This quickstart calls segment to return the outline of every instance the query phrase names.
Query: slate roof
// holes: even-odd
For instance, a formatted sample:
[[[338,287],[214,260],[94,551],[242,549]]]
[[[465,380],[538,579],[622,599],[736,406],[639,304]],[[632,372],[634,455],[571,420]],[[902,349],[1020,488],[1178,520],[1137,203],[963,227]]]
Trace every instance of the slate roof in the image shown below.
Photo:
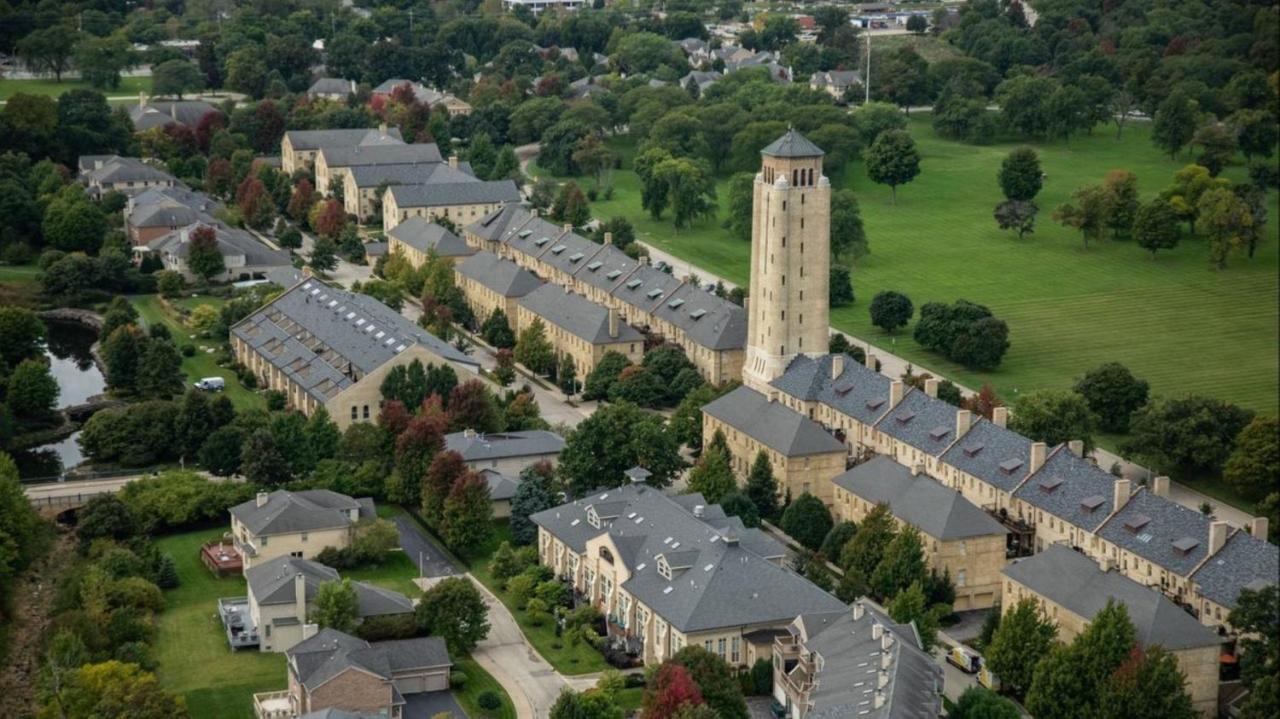
[[[761,151],[761,155],[777,157],[820,157],[824,155],[823,150],[803,136],[799,131],[792,128],[786,131],[783,135]]]
[[[854,418],[867,425],[872,425],[887,412],[891,380],[846,355],[843,361],[843,370],[839,376],[832,380],[833,355],[810,356],[798,355],[770,385],[791,396],[806,401],[818,401]]]
[[[1092,533],[1114,510],[1113,488],[1116,478],[1087,460],[1077,456],[1065,445],[1060,445],[1049,454],[1043,467],[1035,474],[1031,476],[1014,492],[1014,496]],[[1083,505],[1084,500],[1090,500],[1097,505],[1091,510]]]
[[[420,163],[402,164],[357,165],[348,169],[357,188],[375,188],[384,183],[388,185],[442,184],[480,181],[461,168],[454,168],[444,162],[429,161]]]
[[[477,361],[460,352],[372,297],[345,291],[309,278],[298,283],[233,327],[232,334],[261,352],[269,361],[321,402],[326,401],[359,379],[391,360],[413,344],[421,344],[437,356],[456,364],[472,368],[478,368]]]
[[[946,487],[926,475],[917,475],[885,454],[877,456],[835,477],[833,481],[836,485],[869,502],[889,505],[893,515],[933,538],[944,541],[991,535],[1005,535],[1007,530],[984,511],[967,500],[956,490]]]
[[[518,202],[520,198],[519,191],[512,180],[500,180],[498,181],[477,181],[393,186],[388,191],[395,199],[398,208],[477,204],[500,202]]]
[[[421,217],[412,217],[396,225],[396,226],[386,234],[423,253],[433,252],[442,257],[465,257],[476,253],[461,238],[440,225]]]
[[[294,150],[315,150],[323,148],[353,147],[361,145],[400,145],[404,144],[399,127],[390,127],[384,135],[379,128],[338,129],[316,130],[289,130],[285,134]]]
[[[444,94],[426,87],[420,83],[400,78],[393,78],[385,81],[372,90],[371,94],[377,95],[381,94],[390,95],[399,87],[405,84],[411,85],[416,101],[429,105],[433,105],[444,99]]]
[[[543,284],[518,300],[519,304],[547,323],[561,328],[571,334],[592,344],[609,344],[623,342],[643,342],[643,335],[629,324],[619,319],[617,338],[609,335],[609,310],[556,284]]]
[[[943,670],[919,646],[917,633],[911,625],[896,624],[888,617],[868,608],[859,619],[854,619],[852,611],[801,617],[790,629],[796,633],[804,631],[803,650],[819,655],[818,669],[812,679],[816,685],[808,697],[813,704],[806,715],[810,719],[845,719],[864,716],[873,719],[933,719],[941,714],[942,704]],[[886,702],[878,709],[874,705],[883,653],[882,640],[874,638],[872,627],[877,624],[895,639],[888,652],[892,660],[886,672],[888,681],[883,690]],[[795,672],[804,670],[798,664]]]
[[[1100,537],[1180,576],[1188,576],[1208,554],[1211,518],[1200,512],[1155,495],[1145,488],[1139,488],[1124,506],[1111,517],[1098,531]]]
[[[817,423],[777,402],[773,402],[755,390],[742,386],[703,406],[702,412],[718,419],[786,457],[798,457],[846,451],[844,445]]]
[[[557,454],[564,449],[565,441],[561,435],[547,430],[527,430],[487,434],[481,433],[455,432],[445,436],[445,448],[459,453],[466,461],[470,462],[522,457],[536,457]]]
[[[830,86],[837,88],[846,88],[854,84],[861,82],[861,76],[859,72],[855,70],[844,71],[838,70],[833,70],[829,71],[822,71],[813,73],[810,78],[810,83],[822,87]]]
[[[196,222],[208,216],[192,208],[175,202],[158,203],[138,205],[132,212],[127,213],[127,222],[134,227],[183,227]]]
[[[323,583],[340,580],[340,574],[335,570],[317,562],[284,555],[245,570],[245,575],[250,592],[260,605],[293,604],[296,600],[296,577],[300,574],[304,579],[305,602],[312,602]],[[410,613],[414,611],[413,602],[403,594],[362,582],[352,582],[358,601],[358,616],[362,618],[368,617]]]
[[[310,712],[301,715],[296,719],[382,719],[385,715],[380,714],[354,713],[344,710],[330,707],[322,710]]]
[[[549,243],[548,249],[541,256],[542,262],[554,269],[571,276],[585,268],[594,258],[597,253],[602,250],[602,245],[596,243],[573,232],[566,232]]]
[[[697,71],[695,70],[688,73],[680,79],[679,83],[682,88],[687,88],[689,81],[692,80],[697,84],[700,89],[705,89],[713,84],[722,78],[722,74],[717,71]]]
[[[492,241],[501,241],[508,228],[514,223],[522,223],[528,219],[529,213],[518,205],[508,204],[499,209],[492,212],[467,227],[467,231],[485,240]]]
[[[519,478],[503,474],[491,468],[484,468],[479,473],[488,482],[490,501],[496,501],[509,500],[513,498],[518,488],[520,482]]]
[[[1014,561],[1002,570],[1003,574],[1087,620],[1091,620],[1112,598],[1125,604],[1141,645],[1146,647],[1158,644],[1169,650],[1220,645],[1223,639],[1156,590],[1145,587],[1113,570],[1105,572],[1090,558],[1066,546],[1050,545],[1044,552]]]
[[[355,93],[357,88],[355,81],[338,78],[323,77],[316,80],[307,90],[307,94],[312,95],[347,95]]]
[[[686,281],[658,303],[651,313],[656,317],[679,327],[689,339],[701,346],[716,350],[736,349],[745,347],[748,327],[748,318],[746,309]]]
[[[151,251],[164,253],[177,257],[184,258],[189,254],[191,234],[200,227],[214,228],[217,250],[224,258],[237,257],[243,258],[244,268],[278,267],[291,266],[291,261],[287,252],[270,248],[246,231],[228,226],[216,221],[210,222],[202,220],[165,234],[150,241],[147,246]],[[233,274],[242,268],[227,264],[226,273]]]
[[[913,388],[904,395],[903,399],[875,424],[876,429],[929,455],[936,457],[942,454],[956,439],[956,419],[958,408],[928,395],[923,391]]]
[[[659,304],[668,300],[676,289],[681,285],[681,281],[672,276],[649,265],[640,265],[622,283],[614,288],[610,295],[644,312],[650,312]]]
[[[181,185],[163,186],[146,188],[129,199],[128,208],[137,209],[147,205],[173,203],[189,207],[204,213],[212,213],[224,207],[222,203],[202,192],[193,190]]]
[[[268,495],[266,503],[259,507],[255,498],[230,508],[229,512],[256,536],[273,535],[346,527],[354,523],[350,515],[353,510],[357,512],[357,518],[372,517],[374,513],[372,500],[367,498],[358,500],[329,490],[304,490],[295,492],[284,490],[278,490]]]
[[[194,128],[205,115],[211,112],[220,112],[214,105],[203,101],[191,101],[152,99],[145,105],[134,105],[127,110],[136,131],[140,132],[157,127],[163,127],[170,124],[182,125]]]
[[[1280,547],[1264,540],[1256,538],[1244,530],[1238,530],[1229,537],[1223,547],[1197,570],[1191,577],[1204,597],[1227,608],[1235,608],[1240,592],[1247,588],[1257,590],[1266,586],[1280,584]]]
[[[370,643],[339,631],[327,628],[286,650],[286,657],[299,683],[312,691],[349,668],[358,668],[389,681],[394,674],[411,670],[452,665],[444,641],[438,637],[426,637]]]
[[[575,278],[605,292],[611,292],[628,278],[641,264],[614,246],[604,246],[576,272]]]
[[[1012,492],[1029,472],[1032,442],[1020,434],[999,426],[981,417],[963,437],[941,456],[943,462],[1006,492]]]
[[[766,558],[762,551],[778,557],[782,548],[757,530],[743,528],[738,518],[726,517],[717,505],[708,506],[700,494],[686,495],[679,501],[643,484],[594,492],[588,497],[531,515],[532,520],[581,554],[588,539],[607,533],[632,575],[621,587],[682,633],[790,620],[797,612],[842,611],[846,605],[790,570]],[[658,573],[659,556],[669,559],[673,567],[671,580]],[[594,508],[598,516],[615,518],[602,520],[598,528],[592,526],[589,510]],[[732,538],[751,535],[754,548]],[[692,507],[703,506],[703,518],[696,517]]]
[[[176,182],[175,178],[167,172],[133,157],[114,156],[85,174],[86,181],[90,183],[111,184],[122,182],[160,182],[165,181]]]
[[[352,167],[362,165],[384,165],[434,163],[439,163],[444,161],[435,143],[418,143],[414,144],[394,143],[392,144],[372,144],[349,146],[321,146],[320,153],[329,167]]]
[[[542,282],[537,276],[508,260],[503,259],[492,253],[484,251],[480,251],[455,265],[455,273],[471,279],[504,297],[522,297],[540,286]]]

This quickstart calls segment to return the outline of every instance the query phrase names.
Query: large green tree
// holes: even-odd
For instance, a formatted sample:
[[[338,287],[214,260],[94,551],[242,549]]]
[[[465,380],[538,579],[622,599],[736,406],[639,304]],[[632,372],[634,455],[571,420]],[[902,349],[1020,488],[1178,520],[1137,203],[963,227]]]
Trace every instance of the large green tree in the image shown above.
[[[419,628],[428,634],[443,637],[452,655],[464,655],[472,651],[479,642],[488,636],[490,625],[487,618],[488,609],[480,592],[472,582],[462,577],[449,577],[434,585],[424,593],[416,608],[416,616]]]
[[[159,64],[152,71],[153,92],[160,96],[174,96],[181,100],[185,93],[197,91],[203,89],[205,82],[204,76],[196,65],[188,61],[180,59],[172,59]]]
[[[1280,421],[1275,417],[1256,417],[1240,432],[1235,442],[1235,448],[1225,464],[1222,479],[1246,497],[1260,498],[1275,490],[1276,477],[1280,477]]]
[[[910,182],[920,173],[920,155],[912,138],[905,130],[887,130],[878,136],[865,154],[868,177],[874,182],[890,186],[892,201],[896,206],[896,188]]]
[[[1072,719],[1082,716],[1099,716],[1109,679],[1127,660],[1135,646],[1135,631],[1124,604],[1108,599],[1107,605],[1096,613],[1085,630],[1068,645],[1055,647],[1035,668],[1025,703],[1027,710],[1038,719]],[[1073,701],[1063,701],[1063,697],[1071,697]]]
[[[824,539],[833,526],[831,514],[821,500],[805,491],[789,505],[783,513],[780,522],[781,529],[802,545],[812,550],[816,550],[820,548]]]
[[[1031,685],[1033,674],[1041,660],[1050,652],[1057,634],[1056,624],[1045,615],[1039,604],[1034,599],[1028,598],[1017,603],[1005,613],[984,652],[989,667],[1001,680],[1002,686],[1016,697],[1024,696]]]
[[[322,583],[317,590],[308,620],[324,628],[328,628],[347,633],[353,632],[359,619],[359,602],[355,587],[351,583],[350,578]]]
[[[706,450],[688,476],[688,491],[701,493],[708,503],[719,503],[728,494],[734,491],[737,485],[735,476],[730,465],[730,458],[723,450],[714,447]]]
[[[651,472],[650,483],[660,487],[669,485],[675,475],[683,466],[676,439],[658,415],[648,413],[627,401],[601,408],[577,426],[566,438],[566,446],[560,457],[559,474],[571,496],[581,496],[598,487],[620,486],[626,481],[625,470],[638,465]]]
[[[699,689],[706,703],[720,719],[747,719],[748,715],[740,684],[734,672],[725,660],[699,646],[686,646],[671,657],[670,662],[685,668]]]
[[[1153,260],[1158,250],[1175,248],[1181,238],[1178,215],[1171,204],[1167,200],[1158,197],[1139,208],[1135,217],[1132,232],[1136,244],[1151,253]]]
[[[1038,155],[1031,147],[1020,147],[1009,153],[1002,162],[997,178],[1003,194],[1008,200],[1028,202],[1034,200],[1042,187],[1044,174],[1041,167]]]
[[[56,82],[61,82],[62,76],[71,66],[77,43],[80,41],[80,35],[71,25],[58,23],[42,29],[33,31],[17,43],[16,50],[28,68],[36,72],[53,73]]]
[[[1155,399],[1134,414],[1130,421],[1130,439],[1124,446],[1125,451],[1136,455],[1149,462],[1159,471],[1167,471],[1179,477],[1191,477],[1201,473],[1210,474],[1219,472],[1235,447],[1236,438],[1255,416],[1252,411],[1209,397],[1191,395],[1173,399]]]
[[[1044,442],[1050,446],[1074,440],[1083,440],[1086,452],[1091,451],[1094,446],[1094,433],[1097,421],[1085,398],[1075,392],[1062,390],[1037,390],[1021,395],[1016,402],[1009,425],[1011,429],[1022,434],[1035,441]]]
[[[1090,410],[1098,420],[1098,426],[1104,432],[1124,434],[1128,432],[1130,416],[1147,403],[1149,395],[1149,385],[1145,380],[1135,377],[1127,367],[1117,362],[1109,362],[1092,369],[1076,382],[1074,389],[1085,400]]]

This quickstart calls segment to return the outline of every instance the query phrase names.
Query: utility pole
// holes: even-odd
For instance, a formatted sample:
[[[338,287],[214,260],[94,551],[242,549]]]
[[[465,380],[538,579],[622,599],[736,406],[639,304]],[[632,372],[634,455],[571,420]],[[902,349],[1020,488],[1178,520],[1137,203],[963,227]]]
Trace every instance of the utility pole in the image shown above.
[[[866,75],[864,79],[864,85],[865,95],[864,104],[870,102],[871,72],[871,43],[870,28],[868,27],[863,30],[866,37],[867,50],[866,61]]]

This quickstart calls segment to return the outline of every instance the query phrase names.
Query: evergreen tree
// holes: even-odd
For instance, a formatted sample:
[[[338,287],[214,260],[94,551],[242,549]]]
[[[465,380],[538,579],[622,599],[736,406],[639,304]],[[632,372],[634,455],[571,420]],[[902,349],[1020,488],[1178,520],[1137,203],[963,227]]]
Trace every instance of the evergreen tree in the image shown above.
[[[342,438],[342,433],[331,419],[326,409],[322,405],[308,418],[304,431],[305,440],[312,460],[316,462],[335,457]]]
[[[898,593],[888,608],[889,613],[894,622],[903,623],[914,622],[924,650],[930,652],[936,640],[938,625],[938,614],[935,608],[929,607],[921,584],[918,580],[904,590]]]
[[[735,489],[721,497],[719,503],[726,515],[738,517],[746,527],[760,527],[760,520],[757,508],[747,495],[741,489]]]
[[[761,449],[754,460],[746,481],[745,490],[747,495],[756,507],[760,517],[764,519],[770,519],[776,516],[778,512],[778,486],[774,477],[770,460],[765,452]]]
[[[510,527],[513,540],[518,544],[525,545],[532,544],[537,535],[537,526],[528,518],[534,514],[558,505],[558,499],[552,488],[551,481],[553,471],[550,465],[541,465],[536,464],[524,469],[521,474],[521,479],[511,503]]]
[[[268,487],[278,487],[291,479],[291,470],[288,460],[277,444],[272,432],[266,428],[261,428],[249,435],[243,445],[240,458],[241,471],[249,481]]]
[[[607,399],[613,386],[617,381],[623,370],[632,365],[630,361],[622,354],[612,350],[605,353],[586,378],[583,390],[583,400],[594,400]]]
[[[736,480],[730,464],[728,455],[718,448],[709,448],[702,456],[688,476],[688,491],[701,493],[706,501],[713,504],[720,503],[725,496],[734,491],[737,485]]]
[[[497,349],[512,349],[516,343],[515,335],[511,328],[507,317],[504,311],[499,307],[494,309],[490,316],[486,319],[481,328],[481,336],[487,344]]]
[[[182,359],[173,344],[167,341],[155,339],[147,339],[142,344],[142,351],[138,360],[135,385],[136,391],[141,397],[167,399],[183,391],[184,377],[181,367]]]
[[[817,550],[834,524],[829,511],[820,499],[805,491],[784,511],[780,521],[780,528],[799,543],[812,550]]]
[[[539,319],[535,319],[530,325],[520,332],[514,351],[515,359],[536,374],[547,375],[555,369],[555,359],[554,350],[546,335],[545,324]]]
[[[907,526],[893,538],[886,548],[883,556],[870,578],[871,587],[878,596],[890,598],[914,583],[924,583],[929,576],[924,560],[922,539],[918,530],[911,526]]]
[[[566,353],[561,356],[557,373],[557,385],[566,396],[571,398],[576,394],[579,388],[579,384],[577,380],[577,374],[576,365],[571,355]]]
[[[888,546],[896,535],[896,526],[888,505],[881,504],[876,506],[863,520],[852,540],[846,544],[840,554],[839,565],[847,571],[854,570],[868,579],[880,563]]]

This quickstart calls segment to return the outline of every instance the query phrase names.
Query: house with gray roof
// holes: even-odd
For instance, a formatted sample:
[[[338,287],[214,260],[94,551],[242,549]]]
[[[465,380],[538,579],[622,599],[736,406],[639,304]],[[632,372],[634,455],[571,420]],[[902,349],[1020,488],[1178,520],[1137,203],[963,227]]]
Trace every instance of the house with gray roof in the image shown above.
[[[496,309],[502,309],[510,326],[515,320],[518,300],[539,287],[543,283],[536,275],[508,260],[503,259],[491,252],[482,250],[454,264],[455,283],[475,316],[482,322],[490,317]]]
[[[128,107],[128,114],[133,124],[136,133],[172,125],[184,126],[194,129],[205,116],[211,113],[222,113],[216,106],[204,101],[190,101],[149,98],[141,94],[139,104]]]
[[[704,91],[716,83],[723,77],[722,73],[715,71],[703,71],[695,70],[688,73],[680,79],[679,84],[680,87],[687,90],[691,83],[695,84],[699,89],[699,91]]]
[[[1266,540],[1266,525],[1256,520],[1252,531],[1235,530],[1223,539],[1220,533],[1226,534],[1227,528],[1223,525],[1211,526],[1211,546],[1211,555],[1192,573],[1194,606],[1200,614],[1201,621],[1206,625],[1230,628],[1228,615],[1236,606],[1241,593],[1246,590],[1259,591],[1269,586],[1280,585],[1280,548]]]
[[[221,203],[205,194],[179,185],[169,187],[156,187],[148,189],[130,197],[124,211],[125,228],[134,247],[144,245],[161,236],[200,221],[210,224],[216,222],[214,215],[224,207]]]
[[[315,130],[290,130],[285,132],[281,142],[281,167],[284,172],[291,174],[297,170],[311,168],[318,152],[325,147],[333,148],[378,145],[401,145],[405,143],[398,127],[388,127],[384,124],[377,128],[337,129]]]
[[[383,196],[383,226],[387,231],[411,217],[444,218],[459,226],[470,223],[498,209],[505,204],[520,202],[520,191],[512,180],[480,181],[471,181],[392,186]]]
[[[1014,502],[1010,511],[1036,527],[1036,552],[1058,541],[1077,547],[1087,545],[1090,534],[1098,529],[1116,507],[1122,505],[1130,489],[1129,483],[1118,479],[1077,454],[1065,443],[1051,451],[1044,464],[1036,473],[1029,475],[1013,493]]]
[[[846,355],[827,354],[818,356],[798,355],[790,363],[781,375],[770,383],[770,388],[778,390],[779,401],[841,435],[852,456],[877,450],[875,425],[903,396],[903,382],[889,380],[874,369],[876,358],[871,354],[866,355],[867,367]]]
[[[248,589],[249,616],[253,624],[252,629],[259,637],[261,651],[284,652],[304,639],[308,618],[314,607],[314,601],[322,584],[340,581],[341,577],[336,570],[314,561],[284,555],[255,565],[244,572]],[[362,621],[375,617],[410,616],[414,611],[414,603],[403,594],[368,583],[352,582],[357,598],[357,620]]]
[[[98,197],[112,191],[132,196],[151,188],[166,188],[178,185],[178,181],[166,171],[137,158],[109,155],[107,156],[88,156],[80,158],[80,179],[85,185],[90,196]]]
[[[511,511],[511,503],[519,487],[521,480],[520,476],[514,476],[489,468],[479,469],[479,474],[487,483],[494,518],[500,519],[510,517]]]
[[[471,114],[472,107],[467,103],[454,95],[426,87],[418,82],[397,78],[393,78],[385,81],[373,89],[371,93],[372,97],[384,100],[390,99],[397,89],[407,85],[411,89],[415,101],[427,106],[432,110],[443,109],[447,111],[450,116]]]
[[[936,398],[936,380],[931,380],[930,390],[911,389],[873,426],[878,450],[893,456],[901,463],[912,466],[923,465],[925,471],[930,471],[938,458],[961,436],[969,430],[972,414]]]
[[[203,230],[213,231],[217,251],[222,257],[224,270],[208,279],[217,282],[226,282],[263,279],[274,269],[293,266],[287,252],[271,248],[247,231],[229,226],[215,220],[200,219],[188,225],[161,235],[143,245],[134,247],[134,254],[140,256],[150,253],[159,257],[166,269],[180,273],[189,281],[197,280],[197,275],[187,263],[196,232]]]
[[[356,81],[329,77],[323,77],[317,79],[308,89],[306,93],[309,99],[325,99],[342,102],[346,101],[349,96],[354,94],[359,90]]]
[[[1103,544],[1102,551],[1111,557],[1127,576],[1147,586],[1159,587],[1180,602],[1187,602],[1190,594],[1190,576],[1209,554],[1212,518],[1196,510],[1180,505],[1154,493],[1146,487],[1140,487],[1130,497],[1124,497],[1125,492],[1117,492],[1117,501],[1123,501],[1095,532]],[[1162,486],[1168,481],[1162,477]]]
[[[1044,460],[1047,450],[1043,443],[1037,443],[990,420],[979,418],[962,437],[939,457],[940,474],[948,475],[948,483],[961,491],[971,501],[978,505],[995,509],[1008,509],[1008,497],[1029,474],[1037,470]]]
[[[546,283],[517,300],[513,328],[517,335],[539,321],[545,328],[547,338],[558,356],[571,356],[579,378],[585,379],[607,352],[618,352],[637,365],[642,361],[644,347],[644,335],[621,319],[616,310],[605,308],[559,285]]]
[[[747,637],[755,631],[784,628],[798,612],[842,611],[846,605],[785,566],[783,547],[758,530],[748,528],[697,493],[671,497],[642,483],[598,490],[580,499],[530,516],[539,529],[539,560],[572,585],[579,602],[594,605],[609,618],[611,641],[649,664],[661,662],[687,645],[703,646],[735,667],[749,666],[772,652],[772,634],[756,634],[764,639],[755,644]]]
[[[933,569],[950,574],[956,589],[955,608],[960,611],[989,608],[1000,600],[1000,570],[1005,565],[1008,530],[998,521],[957,492],[922,473],[916,473],[886,455],[877,455],[834,478],[833,515],[839,520],[861,524],[878,505],[886,505],[899,524],[914,527],[922,536],[925,561]]]
[[[357,523],[375,517],[373,501],[368,498],[356,499],[328,490],[310,490],[296,491],[278,490],[270,493],[260,492],[253,499],[230,508],[231,532],[236,548],[240,552],[246,572],[252,567],[280,556],[303,558],[313,557],[327,547],[342,549],[349,546]]]
[[[421,267],[432,254],[456,261],[475,254],[475,250],[470,247],[459,237],[442,226],[421,217],[413,217],[396,226],[386,233],[389,243],[389,251],[401,253],[414,267]]]
[[[815,90],[823,90],[839,101],[843,101],[848,91],[862,84],[861,74],[856,70],[831,70],[815,72],[809,77],[809,88]]]
[[[444,162],[436,143],[397,144],[393,143],[383,144],[379,143],[350,146],[324,146],[316,153],[314,163],[317,191],[325,196],[333,195],[338,184],[345,185],[346,175],[352,167],[363,166],[417,165]]]
[[[369,642],[333,629],[323,629],[286,651],[287,690],[253,695],[255,714],[262,719],[335,709],[359,715],[367,714],[398,719],[405,717],[406,697],[431,692],[443,692],[449,689],[449,675],[453,664],[443,640],[435,637]]]
[[[418,361],[425,365],[447,364],[467,377],[478,372],[478,361],[462,353],[372,297],[346,291],[307,277],[231,327],[230,343],[237,360],[258,376],[262,386],[284,392],[289,406],[310,415],[323,407],[342,429],[357,421],[374,421],[382,398],[380,388],[383,378],[394,367]]]
[[[494,433],[479,433],[472,429],[445,435],[445,449],[459,453],[470,468],[477,469],[490,468],[518,477],[525,468],[544,461],[554,466],[566,442],[560,434],[547,430],[531,430]]]
[[[384,164],[358,165],[346,168],[343,174],[344,190],[344,205],[347,212],[356,216],[362,221],[380,217],[380,192],[385,192],[388,187],[399,185],[424,185],[480,182],[472,173],[469,163],[459,162],[456,156],[451,156],[447,162],[428,162],[408,164]]]
[[[775,641],[773,697],[785,710],[787,719],[845,719],[849,717],[868,717],[872,719],[933,719],[942,713],[943,670],[922,647],[914,624],[897,624],[890,618],[858,601],[849,610],[799,615]]]
[[[1175,657],[1186,679],[1186,688],[1196,709],[1207,715],[1217,715],[1219,660],[1223,638],[1158,591],[1144,586],[1112,569],[1104,569],[1094,560],[1065,546],[1053,545],[1037,555],[1016,560],[1002,571],[1005,578],[1002,607],[1007,611],[1024,599],[1033,599],[1058,626],[1058,641],[1071,642],[1109,602],[1124,604],[1133,627],[1140,647],[1161,646]]]

